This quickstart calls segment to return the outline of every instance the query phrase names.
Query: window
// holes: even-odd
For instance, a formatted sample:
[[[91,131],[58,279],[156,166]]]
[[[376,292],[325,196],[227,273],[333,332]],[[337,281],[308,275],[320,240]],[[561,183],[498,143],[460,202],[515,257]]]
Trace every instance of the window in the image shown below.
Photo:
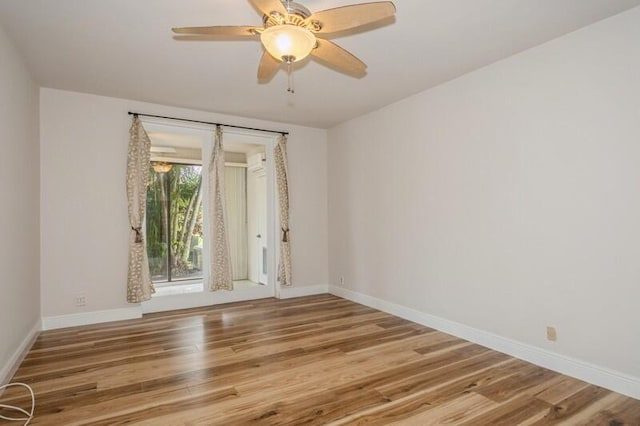
[[[203,282],[209,262],[203,250],[209,243],[203,224],[207,194],[203,192],[207,184],[207,169],[202,167],[203,155],[210,157],[210,147],[214,137],[212,129],[200,129],[157,122],[145,122],[144,127],[150,139],[150,170],[146,196],[145,233],[151,278],[157,288],[156,296],[179,294],[204,290]],[[225,200],[227,228],[233,279],[239,288],[274,289],[269,285],[267,275],[272,273],[266,261],[272,257],[266,247],[276,241],[268,232],[268,218],[266,152],[270,142],[265,137],[242,134],[228,134],[224,152]],[[202,153],[208,149],[209,154]]]
[[[197,165],[157,162],[152,162],[150,181],[147,192],[146,221],[147,249],[152,280],[156,283],[165,283],[202,278],[203,250],[202,166]]]

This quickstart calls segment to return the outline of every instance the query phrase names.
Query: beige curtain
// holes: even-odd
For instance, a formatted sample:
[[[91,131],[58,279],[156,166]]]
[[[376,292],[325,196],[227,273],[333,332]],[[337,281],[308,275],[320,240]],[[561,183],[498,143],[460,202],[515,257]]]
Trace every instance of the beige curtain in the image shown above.
[[[233,290],[232,269],[230,254],[229,238],[227,232],[225,188],[225,175],[224,154],[222,144],[222,131],[218,125],[216,129],[216,135],[208,167],[209,177],[209,199],[208,206],[211,230],[210,268],[209,287],[210,291],[223,290]]]
[[[138,116],[134,116],[130,132],[128,152],[126,190],[127,188],[128,212],[130,225],[128,274],[127,285],[127,301],[131,303],[139,303],[150,299],[155,291],[151,279],[144,235],[142,228],[146,207],[146,192],[149,179],[150,157],[150,140]]]
[[[225,191],[227,214],[227,233],[230,243],[230,255],[233,275],[232,277],[234,281],[248,279],[248,248],[247,225],[247,193],[246,168],[240,167],[225,166]]]
[[[289,199],[287,154],[286,147],[287,139],[285,135],[281,135],[278,139],[274,152],[275,161],[279,203],[279,212],[281,233],[280,244],[280,256],[278,266],[278,279],[282,286],[289,286],[292,284],[291,280],[292,270],[290,244],[289,221]]]

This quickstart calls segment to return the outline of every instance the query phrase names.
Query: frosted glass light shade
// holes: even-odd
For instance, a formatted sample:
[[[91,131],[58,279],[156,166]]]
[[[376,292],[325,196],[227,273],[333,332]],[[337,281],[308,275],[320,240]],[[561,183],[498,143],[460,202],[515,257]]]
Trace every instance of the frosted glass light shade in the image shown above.
[[[307,57],[316,44],[316,37],[312,32],[305,28],[288,24],[283,24],[270,27],[264,30],[261,35],[261,41],[267,51],[275,58],[284,61],[289,57],[294,63]]]

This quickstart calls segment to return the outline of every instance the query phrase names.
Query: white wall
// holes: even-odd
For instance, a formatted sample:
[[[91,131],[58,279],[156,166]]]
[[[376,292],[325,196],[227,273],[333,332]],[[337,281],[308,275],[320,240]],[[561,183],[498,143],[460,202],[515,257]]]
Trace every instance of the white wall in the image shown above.
[[[129,230],[125,189],[125,181],[128,132],[131,120],[126,112],[131,111],[290,131],[289,145],[291,185],[291,218],[294,285],[298,287],[324,285],[328,283],[327,226],[326,131],[321,130],[201,112],[133,101],[41,88],[41,185],[42,223],[41,240],[43,316],[47,317],[86,312],[126,308],[127,247]],[[86,308],[75,308],[73,298],[83,292],[87,299]]]
[[[0,252],[0,384],[7,379],[13,364],[40,318],[39,255],[39,132],[38,89],[32,80],[21,58],[0,27],[0,125],[0,140],[2,152],[0,156],[0,175],[2,204],[0,208],[0,233],[2,240]]]
[[[347,289],[640,378],[640,39],[640,7],[601,22],[329,130],[329,180],[330,280],[337,285],[342,275]],[[545,340],[545,325],[557,326],[559,340],[554,344]]]

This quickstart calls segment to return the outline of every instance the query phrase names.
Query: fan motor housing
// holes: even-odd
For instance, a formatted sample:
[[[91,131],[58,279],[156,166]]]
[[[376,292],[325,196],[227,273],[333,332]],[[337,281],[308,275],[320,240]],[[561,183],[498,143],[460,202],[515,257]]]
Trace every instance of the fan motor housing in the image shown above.
[[[263,21],[266,27],[278,23],[288,23],[296,25],[301,25],[306,19],[312,15],[309,9],[298,3],[292,2],[285,0],[281,0],[290,18],[285,22],[285,18],[276,12],[273,12],[269,15],[263,15]]]
[[[297,15],[304,19],[308,18],[312,13],[304,6],[300,4],[294,2],[290,2],[285,0],[282,0],[282,2],[289,14]]]

